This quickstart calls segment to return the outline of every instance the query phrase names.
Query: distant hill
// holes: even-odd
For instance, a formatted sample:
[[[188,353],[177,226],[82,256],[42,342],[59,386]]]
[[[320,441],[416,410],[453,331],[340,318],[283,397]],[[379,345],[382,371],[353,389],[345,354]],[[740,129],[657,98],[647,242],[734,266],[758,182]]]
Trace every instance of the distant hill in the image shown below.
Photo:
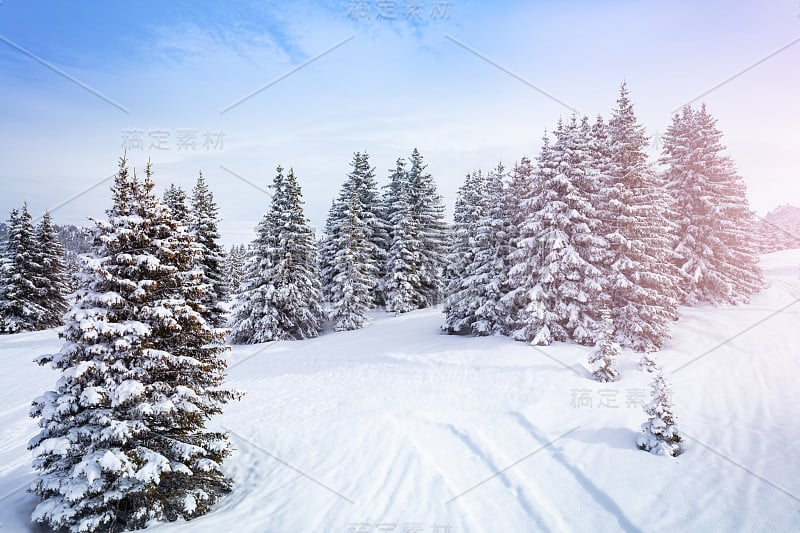
[[[64,247],[67,254],[79,254],[88,252],[91,249],[92,239],[88,229],[72,225],[56,225],[55,226],[59,239]],[[4,247],[8,234],[8,227],[6,223],[0,221],[0,246]]]
[[[788,205],[782,205],[771,211],[762,219],[758,223],[758,230],[761,237],[762,245],[761,251],[765,253],[788,249],[800,248],[800,207],[796,207]]]

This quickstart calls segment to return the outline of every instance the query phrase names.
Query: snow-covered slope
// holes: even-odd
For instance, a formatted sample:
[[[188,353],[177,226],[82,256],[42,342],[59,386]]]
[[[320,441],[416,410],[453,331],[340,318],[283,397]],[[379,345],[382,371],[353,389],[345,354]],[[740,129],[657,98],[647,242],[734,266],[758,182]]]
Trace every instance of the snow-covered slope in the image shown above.
[[[235,347],[231,355],[230,382],[249,394],[211,424],[229,429],[238,451],[226,466],[237,487],[211,514],[188,523],[153,525],[152,532],[237,530],[242,532],[361,531],[429,532],[606,531],[800,531],[800,389],[796,385],[800,365],[800,249],[763,256],[771,286],[745,307],[684,309],[671,341],[659,356],[672,381],[678,419],[687,441],[687,452],[674,459],[650,455],[635,448],[649,376],[637,369],[638,355],[626,351],[621,360],[622,380],[608,385],[592,382],[585,364],[587,348],[562,344],[540,349],[503,338],[452,337],[439,334],[441,312],[427,309],[398,317],[377,315],[373,324],[360,331],[328,334],[314,340]],[[35,422],[26,416],[31,399],[53,384],[57,374],[30,363],[34,356],[59,348],[55,332],[0,337],[0,522],[5,531],[37,530],[27,523],[36,498],[24,491],[33,476],[25,443],[36,431]]]

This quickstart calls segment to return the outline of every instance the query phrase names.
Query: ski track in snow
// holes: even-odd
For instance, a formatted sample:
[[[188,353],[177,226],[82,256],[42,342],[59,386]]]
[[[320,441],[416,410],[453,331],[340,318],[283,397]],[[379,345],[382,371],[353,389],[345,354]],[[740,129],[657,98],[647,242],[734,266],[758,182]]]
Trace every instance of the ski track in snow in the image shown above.
[[[230,357],[229,383],[249,393],[209,424],[214,428],[229,428],[236,451],[223,467],[237,485],[208,515],[187,523],[153,524],[149,532],[281,532],[416,531],[483,532],[552,531],[800,531],[800,452],[800,393],[795,383],[800,367],[800,303],[764,321],[778,309],[800,298],[800,249],[763,256],[770,286],[746,306],[683,308],[673,336],[658,357],[672,383],[679,425],[686,436],[686,452],[677,458],[656,457],[636,449],[635,438],[645,417],[640,407],[625,407],[626,392],[647,388],[650,376],[638,370],[639,354],[625,351],[618,364],[624,373],[620,381],[602,385],[584,377],[589,348],[564,343],[543,348],[548,357],[529,346],[500,337],[477,338],[441,335],[441,312],[433,308],[396,317],[375,312],[372,324],[360,331],[327,334],[308,341],[234,347]],[[31,362],[38,354],[57,351],[60,345],[54,331],[0,337],[0,524],[2,531],[47,531],[27,521],[37,499],[25,490],[34,478],[26,445],[38,428],[28,416],[30,401],[55,383],[56,373]],[[589,391],[596,405],[578,408],[570,403],[575,390]],[[617,408],[596,406],[598,395],[605,390],[617,393]]]

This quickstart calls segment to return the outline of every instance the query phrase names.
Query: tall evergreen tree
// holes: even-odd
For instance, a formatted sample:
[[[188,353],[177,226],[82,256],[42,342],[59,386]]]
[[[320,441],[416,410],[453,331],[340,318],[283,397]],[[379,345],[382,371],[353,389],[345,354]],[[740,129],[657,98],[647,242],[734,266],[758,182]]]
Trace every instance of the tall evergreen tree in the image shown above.
[[[509,257],[512,266],[509,273],[509,284],[511,289],[506,296],[507,304],[510,311],[507,328],[512,337],[518,340],[531,341],[540,331],[546,334],[541,341],[546,343],[550,341],[548,328],[544,331],[539,327],[549,321],[555,321],[555,316],[547,305],[547,294],[543,293],[540,284],[540,279],[544,248],[542,239],[545,235],[545,229],[538,215],[543,208],[545,200],[545,183],[555,175],[550,138],[545,131],[541,149],[534,166],[526,160],[516,167],[511,180],[510,189],[516,192],[512,202],[517,208],[517,216],[513,218],[517,232],[515,247]]]
[[[505,331],[507,309],[504,297],[508,292],[508,278],[510,249],[505,200],[504,180],[505,170],[500,163],[486,178],[480,203],[481,207],[474,225],[474,241],[471,252],[472,260],[467,264],[463,274],[460,294],[464,316],[459,325],[467,325],[475,335],[489,335]]]
[[[219,467],[230,451],[225,434],[204,430],[206,420],[239,394],[224,387],[223,333],[212,328],[202,317],[202,292],[208,289],[200,273],[192,268],[198,250],[191,237],[155,197],[149,164],[143,182],[129,175],[124,157],[112,188],[113,206],[107,211],[108,221],[96,221],[93,252],[87,275],[61,336],[66,341],[60,352],[39,357],[39,364],[50,364],[62,373],[55,389],[34,400],[31,415],[39,418],[40,433],[29,442],[38,476],[33,489],[43,500],[34,511],[32,520],[72,531],[112,531],[141,528],[152,520],[190,519],[205,513],[232,486]]]
[[[326,300],[331,301],[333,297],[331,293],[334,274],[333,269],[336,253],[336,244],[343,217],[343,209],[338,196],[332,203],[327,215],[322,237],[318,245],[319,249],[321,286]]]
[[[444,329],[450,334],[471,332],[475,318],[466,284],[469,268],[474,263],[478,224],[485,207],[485,179],[481,171],[477,170],[467,175],[463,184],[458,190],[454,211],[454,223],[451,233],[450,251],[447,257],[445,303],[444,307],[445,319]]]
[[[430,173],[426,172],[426,165],[420,152],[415,148],[412,152],[406,178],[408,185],[407,193],[411,215],[416,231],[415,237],[420,243],[418,263],[419,291],[425,302],[419,307],[425,307],[439,303],[443,295],[443,276],[446,265],[446,238],[448,229],[445,219],[443,201],[437,190],[435,182]]]
[[[278,223],[278,213],[272,206],[275,202],[275,196],[284,185],[284,177],[281,167],[271,187],[273,195],[270,207],[263,216],[256,229],[256,236],[250,246],[250,253],[245,264],[245,271],[236,300],[230,325],[232,330],[230,342],[238,344],[248,344],[272,341],[276,338],[272,326],[276,319],[276,310],[269,304],[268,298],[275,291],[270,278],[272,265],[277,261],[275,243]]]
[[[377,306],[383,302],[380,278],[381,267],[385,264],[388,247],[388,230],[381,216],[381,203],[375,178],[375,170],[370,165],[367,152],[356,152],[350,164],[352,168],[348,174],[337,199],[333,202],[326,221],[325,232],[320,248],[320,267],[324,291],[329,301],[334,297],[331,293],[335,275],[333,266],[340,251],[342,243],[347,242],[347,238],[342,239],[339,234],[343,226],[351,227],[351,206],[359,205],[360,213],[358,217],[362,228],[362,245],[366,250],[364,259],[369,265],[366,270],[374,274],[368,274],[370,286],[370,307]]]
[[[703,104],[699,110],[693,110],[689,105],[673,118],[673,122],[664,138],[663,158],[659,161],[666,166],[664,178],[673,196],[679,242],[675,249],[678,257],[677,264],[684,275],[684,300],[691,305],[703,302],[718,304],[747,302],[750,296],[763,287],[764,283],[757,256],[758,245],[754,216],[748,205],[745,186],[721,142],[722,134]]]
[[[586,119],[579,125],[574,115],[566,126],[560,122],[556,132],[556,143],[547,151],[547,160],[539,163],[548,170],[542,181],[542,190],[539,209],[533,211],[532,227],[539,230],[536,242],[539,248],[538,269],[526,314],[526,339],[536,344],[548,344],[552,341],[572,340],[584,344],[593,344],[598,329],[599,311],[590,304],[599,301],[602,284],[602,273],[597,266],[607,246],[605,240],[595,234],[600,224],[593,200],[597,185],[597,177],[593,168],[589,145],[589,129]]]
[[[503,297],[503,304],[507,310],[504,332],[520,340],[528,337],[527,330],[529,323],[527,318],[532,299],[532,291],[537,279],[539,252],[537,239],[540,231],[535,225],[533,214],[538,210],[541,197],[541,180],[548,170],[542,166],[549,154],[549,138],[545,133],[537,167],[525,156],[513,167],[504,202],[509,231],[509,267],[508,278],[509,292]]]
[[[626,85],[622,84],[618,100],[606,132],[601,122],[595,124],[594,132],[595,152],[599,160],[595,163],[603,174],[601,178],[602,192],[599,207],[604,224],[602,232],[609,244],[610,253],[605,263],[606,291],[604,304],[611,309],[617,340],[620,344],[642,351],[660,348],[669,334],[669,323],[678,318],[677,309],[679,298],[679,277],[671,262],[674,239],[669,214],[669,200],[664,191],[663,184],[648,163],[646,150],[649,140],[635,115]]]
[[[387,209],[391,240],[384,275],[384,295],[387,312],[398,314],[407,312],[426,306],[428,301],[422,291],[423,281],[420,273],[421,269],[422,253],[421,249],[423,245],[419,237],[418,221],[414,214],[409,180],[405,162],[401,157],[397,161],[383,200]]]
[[[335,253],[331,267],[331,286],[329,290],[331,305],[330,319],[334,322],[334,329],[338,331],[351,330],[361,328],[365,324],[367,310],[373,305],[378,269],[373,255],[374,251],[367,237],[367,227],[364,207],[361,202],[361,195],[356,193],[356,176],[351,176],[351,191],[348,204],[343,211],[346,220],[338,227],[333,245]]]
[[[226,320],[224,316],[225,311],[220,306],[220,301],[226,297],[226,287],[224,273],[224,250],[218,241],[220,237],[218,229],[218,207],[211,192],[201,172],[192,191],[188,228],[190,232],[201,249],[196,267],[202,270],[207,282],[211,285],[210,290],[206,292],[203,301],[204,306],[203,315],[206,320],[215,327],[223,327]]]
[[[173,183],[166,190],[163,195],[163,202],[169,209],[174,220],[180,224],[185,225],[189,225],[189,209],[187,201],[187,194],[181,187],[177,186]]]
[[[46,328],[60,326],[63,322],[63,316],[68,308],[67,294],[71,292],[67,283],[65,267],[65,253],[54,226],[50,215],[47,211],[43,216],[36,230],[37,253],[36,262],[40,267],[44,283],[37,298],[40,306],[46,310],[40,321],[40,326]]]
[[[471,273],[477,304],[475,315],[477,319],[472,330],[479,335],[488,335],[506,332],[506,319],[510,308],[505,298],[510,290],[509,275],[512,264],[510,260],[512,232],[507,193],[504,182],[506,171],[500,162],[497,167],[488,174],[486,192],[486,209],[478,222],[477,235],[477,249],[475,253],[475,265]]]
[[[25,203],[21,211],[12,210],[9,222],[9,232],[4,252],[0,285],[2,289],[2,299],[0,299],[0,332],[5,333],[13,333],[38,330],[47,327],[49,314],[48,309],[42,306],[42,298],[48,289],[49,281],[44,274],[44,267],[40,262],[40,248],[37,242],[31,216]]]
[[[366,243],[368,244],[369,258],[375,267],[376,282],[372,291],[373,302],[372,306],[382,305],[384,302],[381,284],[381,268],[385,264],[389,246],[389,229],[383,217],[381,209],[381,199],[375,175],[375,168],[370,165],[368,152],[355,153],[352,164],[353,168],[351,173],[353,178],[352,187],[353,191],[358,191],[358,199],[361,204]]]
[[[255,343],[277,340],[302,339],[316,336],[322,331],[324,314],[320,304],[322,298],[316,242],[308,221],[303,212],[301,189],[291,168],[285,177],[279,165],[272,187],[271,207],[260,223],[242,292],[239,296],[233,320],[232,342],[241,343]]]

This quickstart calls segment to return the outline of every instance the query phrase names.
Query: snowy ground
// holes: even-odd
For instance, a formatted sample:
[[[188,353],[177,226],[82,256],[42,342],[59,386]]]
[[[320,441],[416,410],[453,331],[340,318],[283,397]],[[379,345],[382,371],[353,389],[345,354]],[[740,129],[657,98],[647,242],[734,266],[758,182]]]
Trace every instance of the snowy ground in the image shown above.
[[[399,317],[381,315],[365,330],[327,335],[310,341],[236,347],[231,355],[230,382],[249,393],[212,424],[229,429],[238,451],[225,465],[237,488],[210,515],[188,523],[151,526],[152,531],[168,533],[188,531],[361,532],[674,531],[800,531],[800,387],[800,302],[800,256],[800,249],[764,256],[770,287],[745,307],[685,309],[661,360],[671,377],[679,422],[687,439],[687,452],[675,459],[653,456],[635,449],[635,439],[644,415],[639,405],[650,377],[637,369],[638,355],[626,352],[621,363],[623,380],[609,385],[592,382],[585,367],[586,348],[561,344],[541,350],[502,338],[451,337],[439,334],[440,311],[426,310]],[[36,431],[35,422],[26,417],[31,399],[53,385],[56,373],[30,363],[34,356],[59,349],[56,333],[47,332],[0,337],[0,522],[5,531],[40,531],[27,523],[36,498],[24,491],[33,477],[26,442]]]

